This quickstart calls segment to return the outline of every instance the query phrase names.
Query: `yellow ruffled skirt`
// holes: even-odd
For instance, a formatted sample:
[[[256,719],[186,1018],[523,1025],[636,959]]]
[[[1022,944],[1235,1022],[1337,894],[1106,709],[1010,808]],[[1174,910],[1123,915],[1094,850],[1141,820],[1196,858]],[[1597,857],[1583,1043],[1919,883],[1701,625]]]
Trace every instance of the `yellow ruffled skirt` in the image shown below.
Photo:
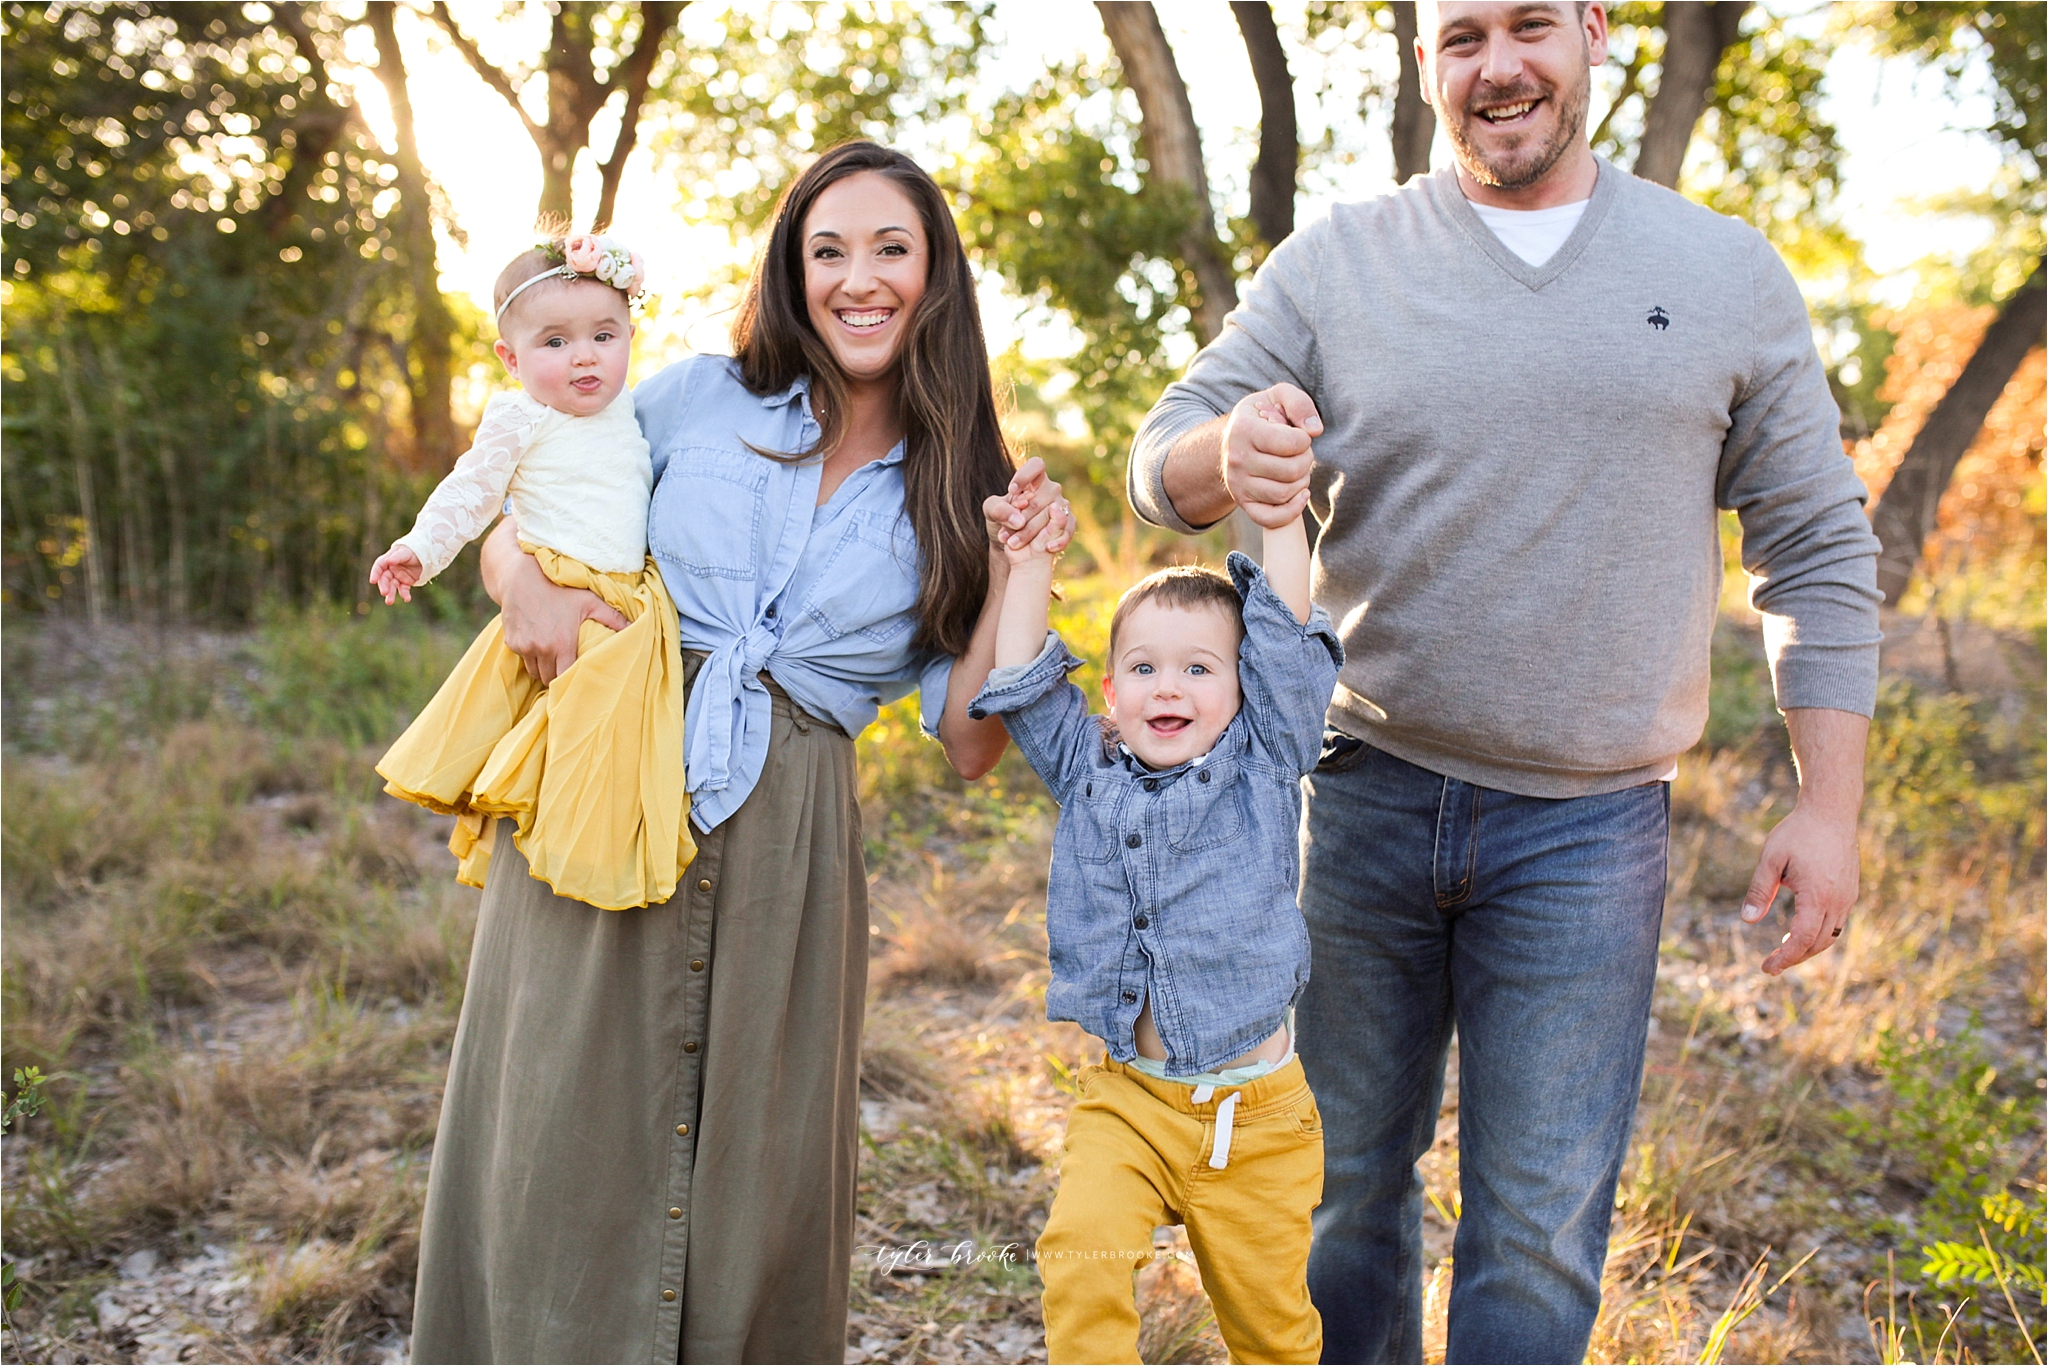
[[[581,626],[578,659],[549,685],[538,684],[504,642],[501,617],[491,620],[423,711],[376,766],[392,795],[459,819],[449,847],[459,860],[458,881],[481,888],[488,866],[495,818],[513,819],[515,843],[537,877],[562,896],[613,911],[667,901],[697,849],[690,832],[683,762],[684,693],[677,614],[651,558],[640,573],[606,573],[544,547],[524,545],[553,583],[592,591],[629,620],[618,633],[587,619]]]

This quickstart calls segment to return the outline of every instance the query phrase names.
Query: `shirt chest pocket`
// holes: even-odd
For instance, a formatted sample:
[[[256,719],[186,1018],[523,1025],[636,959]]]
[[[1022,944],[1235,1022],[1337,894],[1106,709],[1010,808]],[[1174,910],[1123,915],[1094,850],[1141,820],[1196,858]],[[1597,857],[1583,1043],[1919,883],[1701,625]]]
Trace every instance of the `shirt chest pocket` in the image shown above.
[[[1073,809],[1071,824],[1073,835],[1071,846],[1079,862],[1091,865],[1106,865],[1116,861],[1121,851],[1121,841],[1118,831],[1119,807],[1115,785],[1102,779],[1084,779],[1069,799]]]
[[[852,513],[805,602],[805,613],[834,641],[855,634],[882,646],[898,643],[916,624],[912,614],[919,588],[917,543],[906,518],[890,520],[871,514]]]
[[[671,455],[653,496],[648,533],[649,548],[659,559],[673,561],[700,576],[747,580],[757,576],[766,486],[771,472],[767,458],[748,452],[710,446],[685,446]]]
[[[1169,807],[1170,848],[1177,854],[1190,854],[1238,843],[1245,839],[1248,822],[1245,807],[1245,789],[1242,781],[1215,786],[1200,784],[1189,778],[1181,782]]]

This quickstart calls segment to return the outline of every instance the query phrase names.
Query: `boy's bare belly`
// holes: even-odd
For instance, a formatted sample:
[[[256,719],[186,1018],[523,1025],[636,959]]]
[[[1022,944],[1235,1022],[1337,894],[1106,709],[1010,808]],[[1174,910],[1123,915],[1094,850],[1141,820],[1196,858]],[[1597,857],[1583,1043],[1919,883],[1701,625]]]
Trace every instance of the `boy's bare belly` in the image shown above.
[[[1223,1071],[1260,1062],[1277,1062],[1286,1056],[1291,1045],[1287,1028],[1283,1026],[1267,1039],[1249,1051],[1221,1065],[1216,1071]],[[1165,1062],[1167,1055],[1163,1042],[1157,1031],[1148,998],[1135,1024],[1135,1046],[1140,1056],[1157,1061]]]

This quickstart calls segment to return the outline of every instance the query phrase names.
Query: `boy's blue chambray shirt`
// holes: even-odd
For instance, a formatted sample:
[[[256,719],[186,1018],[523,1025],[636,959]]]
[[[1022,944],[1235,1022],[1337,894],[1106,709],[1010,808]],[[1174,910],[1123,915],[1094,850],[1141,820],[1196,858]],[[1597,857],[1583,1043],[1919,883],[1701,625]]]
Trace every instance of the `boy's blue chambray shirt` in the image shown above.
[[[1136,1056],[1134,1025],[1148,994],[1170,1074],[1185,1076],[1216,1069],[1274,1034],[1309,977],[1309,941],[1297,904],[1300,777],[1314,768],[1343,650],[1322,608],[1301,625],[1249,558],[1233,552],[1227,564],[1244,606],[1239,662],[1242,705],[1207,756],[1155,772],[1127,757],[1066,675],[1080,663],[1053,632],[1030,664],[996,670],[970,706],[970,716],[1001,714],[1013,739],[1060,804],[1049,880],[1047,920],[1052,979],[1047,991],[1047,1018],[1073,1021],[1104,1040],[1113,1059],[1126,1063]]]
[[[911,647],[920,555],[904,502],[903,445],[851,473],[823,506],[817,506],[821,463],[777,461],[756,453],[807,451],[819,438],[805,379],[766,397],[747,391],[732,358],[705,354],[670,366],[637,386],[633,395],[655,476],[647,541],[678,612],[682,646],[709,654],[686,705],[684,763],[694,822],[708,832],[729,817],[751,794],[765,766],[771,721],[771,698],[758,676],[765,669],[802,708],[855,736],[874,720],[880,706],[920,687],[922,726],[935,736],[950,676],[951,657]]]

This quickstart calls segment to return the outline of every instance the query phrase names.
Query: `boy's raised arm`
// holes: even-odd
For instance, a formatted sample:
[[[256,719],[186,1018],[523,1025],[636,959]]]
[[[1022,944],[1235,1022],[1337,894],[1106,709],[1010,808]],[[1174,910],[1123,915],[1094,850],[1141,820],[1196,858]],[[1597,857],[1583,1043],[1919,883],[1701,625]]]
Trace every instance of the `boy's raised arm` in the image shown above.
[[[1269,585],[1293,613],[1298,623],[1307,624],[1312,608],[1310,589],[1310,555],[1303,513],[1298,510],[1292,520],[1279,527],[1266,527],[1263,532],[1263,566]]]
[[[1031,663],[1044,650],[1049,621],[1049,605],[1056,552],[1063,548],[1070,532],[1064,510],[1060,508],[1028,546],[1003,550],[1010,566],[999,616],[994,664],[999,669]]]

